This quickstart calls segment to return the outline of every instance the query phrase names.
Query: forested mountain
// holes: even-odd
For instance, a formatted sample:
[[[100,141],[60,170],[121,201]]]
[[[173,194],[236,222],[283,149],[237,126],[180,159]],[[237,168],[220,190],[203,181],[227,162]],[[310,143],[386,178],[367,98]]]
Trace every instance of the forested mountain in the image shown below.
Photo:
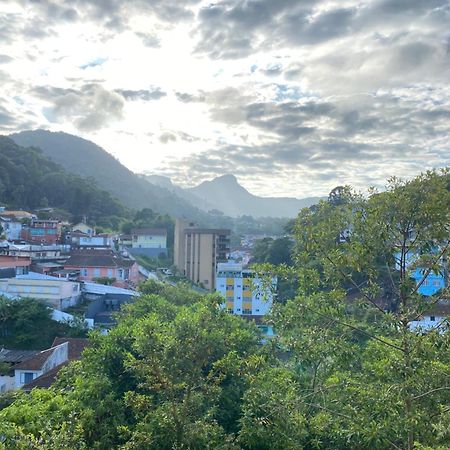
[[[18,145],[39,147],[43,154],[55,162],[60,164],[68,171],[84,177],[92,177],[97,182],[98,186],[116,196],[127,206],[135,209],[150,208],[161,213],[165,213],[175,216],[185,216],[197,220],[203,218],[204,214],[186,201],[163,187],[152,185],[128,169],[102,148],[87,140],[66,133],[41,130],[19,132],[10,136]]]
[[[126,215],[126,210],[122,204],[109,193],[100,189],[92,179],[85,179],[67,172],[59,165],[45,157],[39,149],[21,147],[9,138],[0,135],[0,202],[11,207],[32,209],[44,206],[49,206],[66,210],[76,218],[87,216],[91,222],[96,223],[100,220],[104,225],[109,226],[111,220],[115,222]]]

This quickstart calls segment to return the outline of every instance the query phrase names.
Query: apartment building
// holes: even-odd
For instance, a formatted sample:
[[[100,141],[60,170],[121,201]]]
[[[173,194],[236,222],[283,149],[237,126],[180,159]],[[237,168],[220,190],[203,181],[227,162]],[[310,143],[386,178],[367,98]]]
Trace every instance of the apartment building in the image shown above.
[[[222,295],[225,299],[223,306],[229,313],[238,315],[256,317],[266,315],[269,311],[273,302],[274,293],[276,289],[276,278],[271,279],[270,285],[266,286],[260,278],[256,275],[254,271],[243,269],[242,264],[230,262],[218,264],[216,282],[216,291]]]
[[[225,229],[211,229],[195,227],[193,224],[181,219],[176,220],[174,243],[174,263],[181,273],[195,283],[203,285],[207,289],[214,290],[216,286],[215,278],[218,264],[226,261],[230,250],[230,241],[229,237],[232,231]]]

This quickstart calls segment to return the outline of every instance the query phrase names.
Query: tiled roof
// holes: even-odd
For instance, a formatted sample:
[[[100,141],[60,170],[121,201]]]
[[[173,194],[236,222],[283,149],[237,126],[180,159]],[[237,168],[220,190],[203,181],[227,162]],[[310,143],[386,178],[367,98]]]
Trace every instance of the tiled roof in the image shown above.
[[[82,353],[85,348],[89,346],[90,343],[88,339],[82,338],[74,338],[56,337],[53,342],[52,347],[58,346],[66,342],[69,344],[68,349],[68,360],[75,360],[80,358]]]
[[[43,350],[32,357],[20,363],[14,367],[14,369],[21,370],[41,370],[44,364],[55,349],[53,346],[49,349]]]
[[[80,251],[73,251],[65,264],[65,267],[77,267],[81,268],[90,267],[109,267],[113,268],[132,267],[135,261],[122,258],[116,254],[111,250],[82,250]]]
[[[167,230],[165,229],[151,228],[141,228],[137,229],[132,229],[131,232],[132,235],[157,235],[166,236],[167,234]]]
[[[38,352],[34,350],[13,350],[2,348],[0,350],[0,362],[3,362],[12,364],[16,364],[26,360],[30,358]]]

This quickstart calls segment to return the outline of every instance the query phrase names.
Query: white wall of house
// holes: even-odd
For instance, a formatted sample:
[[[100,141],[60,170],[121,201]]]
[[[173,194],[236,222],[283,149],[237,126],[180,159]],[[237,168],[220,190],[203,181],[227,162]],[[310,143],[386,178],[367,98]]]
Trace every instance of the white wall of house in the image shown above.
[[[11,375],[2,375],[4,376],[0,376],[0,395],[5,392],[12,391],[15,387],[15,379],[14,375],[10,376]]]
[[[410,322],[410,329],[415,330],[431,330],[437,328],[440,330],[445,330],[449,326],[443,323],[446,319],[445,317],[436,315],[437,316],[431,315],[422,316],[422,317],[415,321]]]
[[[22,387],[36,378],[48,372],[57,366],[64,363],[68,360],[68,342],[64,342],[56,347],[51,351],[48,351],[49,356],[42,365],[39,370],[15,369],[15,388],[18,389]]]

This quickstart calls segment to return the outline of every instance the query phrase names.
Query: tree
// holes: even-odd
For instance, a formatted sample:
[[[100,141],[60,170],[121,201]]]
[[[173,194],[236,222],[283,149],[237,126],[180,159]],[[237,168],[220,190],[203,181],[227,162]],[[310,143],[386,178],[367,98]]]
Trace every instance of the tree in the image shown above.
[[[443,256],[449,251],[450,195],[447,189],[448,175],[444,172],[428,172],[410,181],[391,178],[384,192],[371,191],[368,198],[347,189],[341,192],[339,202],[321,202],[315,210],[305,209],[300,213],[296,226],[295,267],[290,273],[299,279],[299,296],[274,312],[273,318],[282,347],[292,351],[293,357],[289,363],[297,373],[302,386],[300,394],[311,405],[307,414],[311,440],[326,448],[394,448],[411,449],[415,446],[436,446],[449,444],[448,426],[450,391],[448,376],[450,369],[450,336],[438,329],[428,333],[413,332],[409,324],[448,296],[448,290],[443,290],[427,300],[417,292],[432,272],[442,271]],[[416,282],[411,276],[418,266],[422,271],[422,278]],[[344,230],[348,238],[340,239]]]

